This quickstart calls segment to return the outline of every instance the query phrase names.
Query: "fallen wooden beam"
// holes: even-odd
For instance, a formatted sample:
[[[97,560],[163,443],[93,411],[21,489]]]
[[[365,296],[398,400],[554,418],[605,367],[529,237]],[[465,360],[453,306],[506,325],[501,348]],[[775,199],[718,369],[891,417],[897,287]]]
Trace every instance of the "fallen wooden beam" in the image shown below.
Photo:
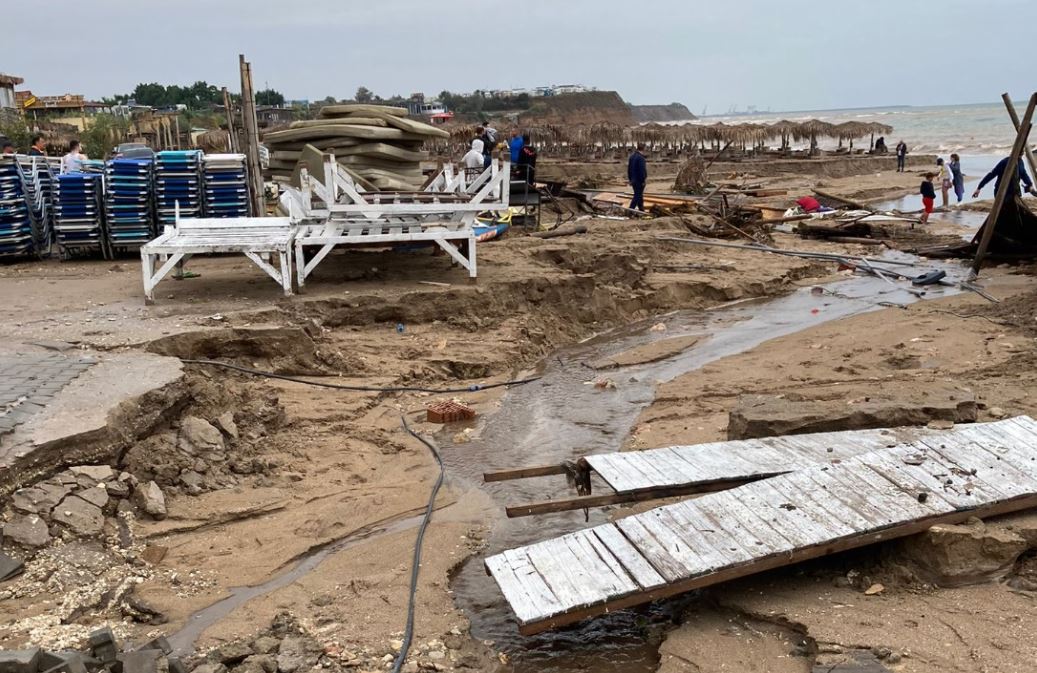
[[[483,478],[486,483],[538,477],[546,476],[563,475],[567,473],[566,467],[562,464],[555,465],[539,466],[484,473]]]
[[[542,232],[535,232],[530,235],[533,237],[544,239],[548,239],[585,233],[589,230],[586,225],[575,225],[577,226],[564,227]]]
[[[814,194],[834,201],[843,203],[857,210],[870,210],[867,206],[851,199],[825,192],[815,188],[812,190]]]
[[[619,504],[638,502],[722,491],[737,487],[772,474],[752,478],[728,480],[690,484],[684,486],[647,489],[633,492],[583,496],[505,507],[508,518],[516,518],[607,506]]]

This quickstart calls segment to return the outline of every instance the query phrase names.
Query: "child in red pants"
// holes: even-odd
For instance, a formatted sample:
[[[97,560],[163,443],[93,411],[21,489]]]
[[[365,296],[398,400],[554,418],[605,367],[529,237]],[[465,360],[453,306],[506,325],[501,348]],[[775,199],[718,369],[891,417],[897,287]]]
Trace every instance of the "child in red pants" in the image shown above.
[[[921,224],[927,224],[930,214],[934,211],[935,195],[936,197],[934,186],[932,181],[934,177],[934,173],[927,173],[920,187],[920,193],[922,197],[923,207],[924,211],[921,218]]]

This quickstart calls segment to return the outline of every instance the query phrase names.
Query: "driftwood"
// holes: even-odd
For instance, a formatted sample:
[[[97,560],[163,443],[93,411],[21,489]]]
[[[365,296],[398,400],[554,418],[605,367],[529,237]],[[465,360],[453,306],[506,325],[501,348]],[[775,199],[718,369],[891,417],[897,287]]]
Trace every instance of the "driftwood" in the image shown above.
[[[867,206],[851,199],[826,192],[816,189],[812,189],[814,194],[828,200],[843,204],[857,210],[870,210]]]
[[[531,233],[531,236],[542,239],[548,239],[585,233],[589,230],[586,225],[577,225],[569,227],[562,227],[548,231]]]

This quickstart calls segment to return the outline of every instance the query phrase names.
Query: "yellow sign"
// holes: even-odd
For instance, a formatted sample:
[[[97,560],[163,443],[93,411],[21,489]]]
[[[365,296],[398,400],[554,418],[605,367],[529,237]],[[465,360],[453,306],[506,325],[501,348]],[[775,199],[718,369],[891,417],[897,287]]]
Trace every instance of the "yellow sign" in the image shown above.
[[[23,107],[28,108],[32,106],[37,100],[35,96],[32,96],[25,100]]]

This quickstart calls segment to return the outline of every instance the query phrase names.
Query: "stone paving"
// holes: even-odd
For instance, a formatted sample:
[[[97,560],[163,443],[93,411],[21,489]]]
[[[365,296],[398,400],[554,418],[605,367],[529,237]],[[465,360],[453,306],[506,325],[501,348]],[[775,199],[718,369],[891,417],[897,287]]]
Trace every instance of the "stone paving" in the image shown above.
[[[97,362],[91,358],[74,358],[56,354],[20,354],[0,356],[0,436],[12,432],[17,425],[24,422],[51,401],[66,385]]]

